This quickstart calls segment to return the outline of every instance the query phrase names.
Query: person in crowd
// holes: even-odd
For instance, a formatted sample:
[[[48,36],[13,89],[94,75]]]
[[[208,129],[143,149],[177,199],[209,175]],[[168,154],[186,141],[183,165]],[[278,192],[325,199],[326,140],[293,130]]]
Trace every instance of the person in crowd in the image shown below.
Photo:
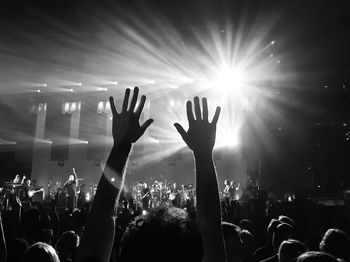
[[[289,240],[284,240],[281,244],[279,248],[278,255],[278,261],[281,262],[296,262],[299,256],[307,251],[307,247],[301,242],[297,240],[293,239],[287,239]]]
[[[259,248],[254,252],[254,255],[255,261],[261,261],[268,258],[273,256],[274,254],[272,243],[274,233],[276,230],[278,225],[282,223],[282,222],[276,219],[271,219],[271,220],[267,228],[267,245]]]
[[[224,237],[227,262],[243,262],[244,260],[244,246],[240,236],[240,228],[237,226],[231,223],[226,222],[222,222],[223,235]]]
[[[37,242],[29,247],[27,251],[25,253],[23,257],[23,262],[32,262],[36,261],[45,262],[60,262],[59,258],[56,251],[52,246],[42,242]]]
[[[285,215],[280,215],[278,218],[278,220],[282,222],[282,223],[286,223],[293,227],[295,226],[295,223],[293,219]]]
[[[135,88],[129,105],[130,89],[126,89],[121,112],[117,112],[112,96],[110,101],[113,117],[112,133],[114,140],[114,144],[99,183],[95,197],[93,201],[89,218],[76,255],[76,261],[109,261],[114,239],[115,217],[114,207],[124,183],[125,174],[124,170],[133,145],[143,134],[153,121],[149,119],[143,124],[139,125],[139,119],[146,100],[146,96],[142,96],[137,109],[136,106],[139,89]],[[203,243],[203,261],[216,261],[221,262],[225,261],[225,250],[221,222],[221,216],[220,203],[217,180],[214,164],[212,157],[212,152],[215,142],[216,126],[221,108],[217,108],[212,122],[208,122],[208,112],[207,101],[203,98],[203,114],[201,113],[199,100],[197,96],[194,100],[195,120],[192,109],[192,104],[189,100],[186,105],[189,128],[187,133],[180,124],[176,123],[175,126],[185,142],[193,152],[196,165],[197,197],[197,224]],[[161,234],[163,227],[171,228],[175,232],[179,231],[185,234],[178,238],[185,240],[188,235],[180,230],[177,226],[186,227],[186,223],[177,223],[178,219],[173,219],[171,214],[178,209],[156,212],[155,221],[162,220],[162,215],[169,219],[157,224],[160,228],[156,231],[146,231],[150,235],[160,236],[154,244],[155,247],[167,239],[167,235]],[[183,261],[193,261],[193,258],[187,258],[186,250],[201,250],[194,247],[198,244],[193,243],[185,250],[178,249],[176,245],[171,247]],[[152,252],[144,255],[143,260],[162,261],[172,257],[171,252],[167,258],[159,258]],[[131,233],[129,241],[138,241],[138,236]],[[116,177],[116,183],[112,184],[109,179],[111,176]],[[125,259],[128,252],[121,248],[121,253]],[[196,261],[201,261],[201,254],[197,253]],[[181,245],[179,240],[176,244]],[[185,219],[184,215],[180,215]],[[145,225],[147,230],[147,222]]]
[[[57,241],[55,245],[55,248],[58,253],[60,260],[60,262],[66,262],[73,261],[73,259],[76,249],[79,245],[80,241],[80,237],[73,231],[65,231],[60,237]]]
[[[240,236],[243,244],[244,250],[244,261],[247,262],[252,262],[254,261],[253,252],[254,254],[255,242],[254,235],[249,231],[245,229],[242,229],[240,232]]]
[[[324,252],[328,253],[339,259],[342,259],[346,261],[350,261],[350,239],[349,237],[343,230],[335,228],[332,228],[327,230],[327,231],[324,235],[319,245],[320,250]]]
[[[278,262],[278,253],[280,244],[285,240],[287,240],[294,237],[294,227],[286,223],[282,223],[278,225],[273,235],[272,243],[273,251],[274,249],[274,254],[272,257],[262,260],[264,262]]]
[[[313,251],[309,251],[302,254],[297,258],[297,262],[339,262],[335,257],[329,254],[324,252]]]

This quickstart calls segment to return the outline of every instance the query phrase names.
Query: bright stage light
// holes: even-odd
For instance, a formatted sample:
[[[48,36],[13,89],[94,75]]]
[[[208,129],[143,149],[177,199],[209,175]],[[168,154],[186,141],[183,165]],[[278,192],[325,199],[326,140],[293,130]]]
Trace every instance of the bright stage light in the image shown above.
[[[247,76],[245,72],[241,69],[238,67],[232,67],[226,66],[221,69],[215,78],[214,82],[215,86],[215,87],[228,91],[232,91],[241,89],[246,84],[247,80]]]

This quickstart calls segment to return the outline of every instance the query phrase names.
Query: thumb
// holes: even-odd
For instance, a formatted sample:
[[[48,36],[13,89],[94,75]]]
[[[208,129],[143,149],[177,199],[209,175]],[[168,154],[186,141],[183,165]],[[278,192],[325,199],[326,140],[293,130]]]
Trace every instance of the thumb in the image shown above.
[[[178,132],[180,134],[184,141],[185,141],[186,132],[182,126],[178,123],[175,123],[174,125]]]
[[[141,127],[142,133],[144,133],[148,127],[152,124],[154,120],[153,119],[149,119],[144,123],[143,123]]]

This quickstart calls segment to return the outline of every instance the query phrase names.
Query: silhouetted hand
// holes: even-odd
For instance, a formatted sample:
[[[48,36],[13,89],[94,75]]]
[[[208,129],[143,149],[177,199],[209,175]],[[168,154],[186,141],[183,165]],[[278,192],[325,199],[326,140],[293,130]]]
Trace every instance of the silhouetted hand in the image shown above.
[[[153,123],[153,119],[148,119],[144,124],[140,125],[139,121],[146,99],[144,95],[142,96],[139,104],[136,110],[135,109],[138,97],[139,88],[135,86],[129,109],[128,108],[130,92],[130,89],[126,89],[123,103],[121,112],[119,113],[116,109],[113,97],[110,97],[109,99],[113,116],[113,121],[112,132],[114,140],[115,145],[126,143],[127,144],[135,143],[144,133],[147,128]]]
[[[192,109],[192,105],[191,101],[187,101],[186,105],[187,111],[187,116],[189,123],[189,128],[187,132],[184,129],[179,123],[175,123],[174,125],[177,130],[180,134],[185,142],[192,151],[197,152],[212,152],[215,143],[216,131],[216,125],[219,118],[221,108],[219,107],[216,108],[215,114],[211,123],[208,120],[208,110],[207,99],[203,97],[202,102],[203,108],[201,113],[199,98],[195,96],[194,101],[194,106],[196,119],[194,118]]]

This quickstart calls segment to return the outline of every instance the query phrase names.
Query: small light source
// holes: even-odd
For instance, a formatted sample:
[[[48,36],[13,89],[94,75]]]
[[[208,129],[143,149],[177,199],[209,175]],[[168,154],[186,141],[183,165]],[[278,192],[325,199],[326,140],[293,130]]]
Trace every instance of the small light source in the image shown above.
[[[41,92],[39,88],[37,91],[37,93],[40,93]]]
[[[90,192],[87,192],[85,195],[85,199],[88,203],[91,199],[91,195]]]
[[[270,42],[271,45],[274,45],[275,43],[274,39],[273,41]]]
[[[47,84],[45,83],[44,82],[43,87],[47,87]]]
[[[118,82],[116,81],[111,82],[112,85],[118,85]]]
[[[77,83],[78,86],[82,86],[82,83],[80,82]]]
[[[142,210],[142,214],[143,216],[147,215],[147,211],[146,210]]]
[[[115,178],[113,176],[111,179],[111,182],[115,182]]]

